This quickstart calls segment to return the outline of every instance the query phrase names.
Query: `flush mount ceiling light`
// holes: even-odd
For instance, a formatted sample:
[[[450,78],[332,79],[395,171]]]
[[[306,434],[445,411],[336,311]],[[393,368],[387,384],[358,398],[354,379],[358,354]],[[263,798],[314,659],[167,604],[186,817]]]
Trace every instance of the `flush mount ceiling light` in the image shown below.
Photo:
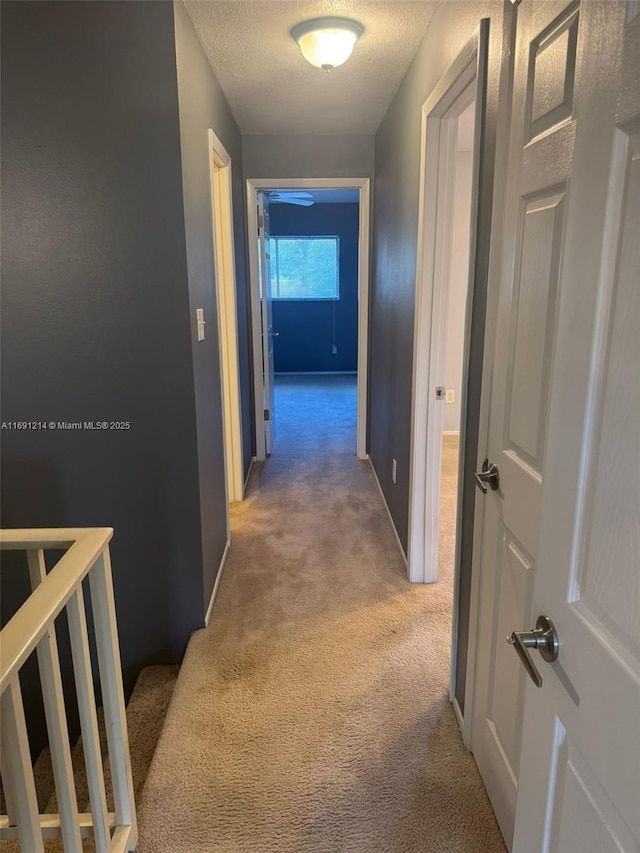
[[[328,71],[344,63],[349,58],[358,39],[363,31],[362,25],[352,20],[336,17],[326,17],[306,21],[295,26],[291,32],[293,39],[297,42],[304,57],[310,64]]]

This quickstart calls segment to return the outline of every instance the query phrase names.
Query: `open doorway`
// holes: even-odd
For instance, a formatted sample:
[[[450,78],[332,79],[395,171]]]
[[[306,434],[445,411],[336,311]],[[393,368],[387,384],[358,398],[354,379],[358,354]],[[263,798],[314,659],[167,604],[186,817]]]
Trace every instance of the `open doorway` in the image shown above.
[[[212,285],[216,299],[220,368],[226,499],[226,545],[205,615],[205,625],[208,625],[220,581],[231,543],[230,504],[244,500],[244,469],[239,376],[233,217],[231,159],[224,146],[212,129],[208,130],[209,167],[210,171],[211,229],[214,278]],[[197,341],[204,340],[206,321],[203,309],[197,309]]]
[[[459,110],[468,97],[472,99],[459,115],[452,117],[455,133],[455,146],[452,182],[452,204],[450,214],[450,256],[446,286],[441,308],[446,329],[443,345],[443,363],[442,367],[444,398],[438,398],[442,410],[441,431],[441,458],[439,483],[437,565],[438,575],[445,571],[453,576],[458,532],[458,478],[460,458],[460,440],[464,377],[465,335],[470,276],[471,220],[473,189],[473,165],[476,93],[472,88],[456,106]]]
[[[450,695],[462,726],[462,711],[456,695],[457,654],[466,662],[468,632],[460,632],[461,577],[468,586],[471,563],[462,565],[461,509],[468,485],[464,476],[466,450],[472,456],[477,438],[477,412],[468,408],[470,377],[478,376],[478,364],[470,374],[470,348],[474,330],[484,324],[483,301],[475,298],[476,234],[478,215],[479,155],[483,120],[487,33],[486,22],[482,22],[423,106],[421,183],[416,288],[416,315],[414,345],[414,382],[408,563],[410,581],[428,583],[439,581],[451,585],[453,633]],[[465,609],[462,618],[468,626],[468,613]]]
[[[343,179],[247,180],[249,233],[257,234],[250,247],[255,397],[256,459],[260,462],[276,448],[279,418],[289,412],[299,416],[302,407],[333,406],[354,421],[352,453],[366,459],[366,404],[367,386],[369,181],[365,179]]]
[[[356,448],[358,304],[359,192],[355,189],[272,190],[266,194],[269,199],[269,242],[274,358],[274,398],[279,437],[296,437],[301,431],[292,431],[293,419],[320,423],[322,412],[333,412],[335,425],[343,434],[352,436],[352,453]],[[329,444],[332,436],[318,435],[318,441]]]

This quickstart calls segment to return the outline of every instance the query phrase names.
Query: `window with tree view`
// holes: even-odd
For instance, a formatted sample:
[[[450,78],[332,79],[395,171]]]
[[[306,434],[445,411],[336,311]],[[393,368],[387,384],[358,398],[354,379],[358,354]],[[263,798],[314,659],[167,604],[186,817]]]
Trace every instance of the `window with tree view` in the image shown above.
[[[286,237],[270,237],[270,262],[272,298],[286,300],[339,300],[339,238],[335,236],[307,236]]]

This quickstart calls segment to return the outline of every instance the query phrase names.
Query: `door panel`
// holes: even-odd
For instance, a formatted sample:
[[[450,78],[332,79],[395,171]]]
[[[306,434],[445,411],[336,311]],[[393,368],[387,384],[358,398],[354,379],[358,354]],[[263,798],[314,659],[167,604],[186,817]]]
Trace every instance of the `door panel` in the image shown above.
[[[525,683],[525,675],[517,658],[504,640],[511,630],[512,614],[519,613],[522,619],[526,619],[532,591],[531,576],[533,562],[521,546],[507,530],[502,529],[500,539],[500,560],[498,565],[496,598],[498,602],[498,619],[495,625],[492,641],[493,648],[491,702],[487,716],[492,726],[492,735],[508,763],[508,768],[513,779],[517,779],[519,767],[519,754]]]
[[[543,447],[546,418],[550,353],[554,332],[559,253],[562,232],[564,191],[528,200],[524,204],[519,266],[520,276],[514,293],[513,328],[507,385],[505,446],[509,446],[512,454],[526,462],[538,474],[542,473]]]
[[[570,118],[572,113],[578,26],[578,3],[573,3],[559,15],[552,16],[549,24],[546,10],[533,10],[532,31],[539,33],[530,41],[525,126],[525,140],[528,142],[561,122]]]
[[[561,724],[558,720],[558,766],[556,794],[552,808],[555,812],[549,850],[555,852],[576,850],[603,853],[618,853],[622,850],[635,850],[632,836],[611,800],[589,768],[583,756],[573,743],[567,743]]]

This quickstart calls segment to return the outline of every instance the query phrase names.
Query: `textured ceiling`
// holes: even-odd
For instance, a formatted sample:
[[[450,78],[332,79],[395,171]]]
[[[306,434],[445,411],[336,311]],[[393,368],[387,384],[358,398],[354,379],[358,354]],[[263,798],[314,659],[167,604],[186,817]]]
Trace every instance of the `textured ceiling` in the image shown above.
[[[246,134],[369,134],[375,132],[427,30],[439,0],[391,2],[380,0],[229,0],[188,0],[185,4],[212,67],[242,132]],[[291,28],[301,21],[324,15],[354,18],[364,26],[364,32],[346,64],[328,73],[307,64],[290,35]]]

